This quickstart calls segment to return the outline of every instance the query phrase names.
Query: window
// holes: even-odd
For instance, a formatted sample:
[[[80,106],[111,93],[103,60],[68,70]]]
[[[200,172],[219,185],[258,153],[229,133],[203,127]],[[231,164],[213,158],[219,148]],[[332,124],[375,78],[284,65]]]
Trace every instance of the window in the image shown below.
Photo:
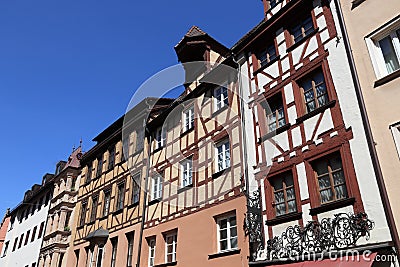
[[[122,142],[123,142],[122,145],[122,153],[121,158],[122,156],[122,161],[125,161],[129,156],[129,136],[128,136],[124,138]]]
[[[15,217],[12,217],[10,221],[10,225],[9,230],[13,229],[13,228],[15,221]]]
[[[219,87],[215,89],[214,90],[214,103],[215,111],[217,111],[223,108],[224,107],[229,105],[228,96],[228,92],[227,85]]]
[[[140,193],[140,189],[139,185],[140,181],[140,173],[139,173],[132,177],[132,195],[131,204],[135,204],[139,202]]]
[[[36,267],[36,263],[32,263],[32,267]]]
[[[191,106],[191,107],[185,110],[184,109],[183,116],[183,132],[185,132],[193,128],[194,128],[194,106]]]
[[[267,121],[268,132],[272,132],[286,124],[286,121],[284,112],[284,108],[282,102],[282,98],[281,94],[279,94],[272,97],[267,101],[268,105],[266,109],[266,113]]]
[[[98,246],[98,251],[97,256],[96,267],[102,267],[103,254],[104,250],[104,246],[102,244]]]
[[[314,31],[314,28],[312,19],[311,14],[310,15],[303,19],[304,20],[299,21],[290,29],[290,33],[292,37],[292,44],[294,44],[300,41],[304,38],[309,34]]]
[[[306,114],[314,110],[319,107],[323,106],[328,103],[329,99],[327,89],[322,71],[318,70],[306,77],[300,81],[300,86],[302,89],[302,93],[304,97]]]
[[[110,196],[111,198],[110,190],[106,190],[108,191],[104,191],[104,195],[103,212],[103,216],[107,216],[109,214],[110,202]]]
[[[124,205],[125,187],[125,183],[120,183],[118,186],[117,191],[118,189],[117,194],[116,209],[117,211],[123,209]]]
[[[68,227],[69,228],[70,221],[71,215],[71,211],[69,211],[66,213],[66,217],[64,223],[64,229],[65,231]]]
[[[270,3],[270,7],[271,9],[278,5],[278,4],[282,2],[282,0],[270,0],[269,3]]]
[[[93,168],[92,163],[89,163],[91,164],[87,166],[88,170],[87,169],[86,180],[85,182],[88,183],[91,181]]]
[[[28,244],[30,234],[30,230],[28,230],[26,234],[25,243],[24,241],[24,246]]]
[[[11,241],[7,241],[4,246],[3,254],[2,257],[5,257],[7,254],[8,249],[9,245],[9,242]]]
[[[14,240],[13,248],[12,251],[15,251],[17,247],[18,239],[18,238],[17,236]]]
[[[24,233],[20,236],[19,242],[18,249],[21,248],[21,247],[23,243]]]
[[[117,252],[118,240],[116,236],[115,238],[111,239],[112,249],[111,261],[111,265],[109,266],[114,267],[116,266],[116,258]]]
[[[115,145],[113,146],[109,149],[108,165],[108,170],[112,169],[114,167],[115,161]]]
[[[339,153],[335,153],[327,157],[322,158],[315,161],[312,164],[316,177],[318,186],[321,204],[329,202],[346,198],[348,196],[342,164],[341,158]]]
[[[87,201],[83,201],[81,205],[81,211],[79,219],[79,226],[83,226],[85,223],[86,215],[87,205]]]
[[[161,175],[157,175],[153,177],[152,178],[152,190],[151,199],[153,200],[162,198],[162,194],[163,184],[162,177]]]
[[[192,179],[193,175],[192,168],[193,161],[191,157],[189,158],[188,158],[182,162],[181,163],[181,180],[181,186],[184,187],[191,185],[192,185]]]
[[[44,223],[43,221],[40,225],[39,231],[38,234],[38,238],[41,238],[43,233],[44,227]]]
[[[76,267],[78,267],[79,263],[80,250],[78,249],[77,248],[74,252],[75,256]]]
[[[260,51],[257,55],[257,57],[259,61],[260,67],[263,67],[278,57],[277,56],[275,45],[274,43],[267,45],[266,49]]]
[[[165,259],[167,263],[175,262],[176,260],[177,241],[177,233],[173,233],[165,236],[166,244],[166,250]]]
[[[166,138],[166,132],[164,127],[159,127],[156,131],[155,135],[155,139],[156,145],[155,149],[158,149],[164,146],[165,146]]]
[[[100,156],[97,160],[97,166],[96,173],[96,177],[99,177],[101,175],[103,170],[102,171],[103,167],[103,156]]]
[[[93,266],[94,256],[94,248],[92,247],[88,248],[86,248],[87,254],[87,262],[86,266],[91,267],[95,267]]]
[[[98,196],[94,196],[93,198],[92,196],[92,204],[90,216],[90,222],[91,222],[95,221],[97,213],[98,200]]]
[[[152,238],[148,240],[149,252],[149,258],[148,265],[149,267],[153,267],[155,264],[155,255],[156,243],[156,239],[154,238]]]
[[[237,242],[238,244],[237,235],[237,228],[236,217],[237,216],[233,215],[228,217],[222,218],[218,220],[218,247],[220,252],[237,248]]]
[[[136,146],[135,151],[138,152],[143,150],[144,148],[144,131],[143,129],[138,131],[137,130],[136,137]]]
[[[128,245],[127,262],[127,267],[132,267],[133,265],[132,260],[133,262],[133,253],[134,237],[134,233],[132,232],[133,233],[128,233],[126,236],[128,241]]]
[[[395,124],[390,126],[390,129],[392,133],[395,144],[398,154],[399,158],[400,156],[400,127],[399,123],[397,123]]]
[[[58,263],[58,267],[62,267],[63,257],[64,259],[64,253],[60,253],[59,256]]]
[[[220,142],[216,146],[216,154],[217,168],[217,172],[224,170],[230,167],[230,145],[229,140],[228,140]]]
[[[271,179],[271,185],[273,190],[274,200],[273,205],[275,208],[275,212],[276,216],[280,216],[286,214],[297,211],[295,192],[292,173],[288,172],[278,176]]]
[[[31,238],[31,242],[33,242],[34,241],[37,229],[37,227],[36,225],[33,229]]]

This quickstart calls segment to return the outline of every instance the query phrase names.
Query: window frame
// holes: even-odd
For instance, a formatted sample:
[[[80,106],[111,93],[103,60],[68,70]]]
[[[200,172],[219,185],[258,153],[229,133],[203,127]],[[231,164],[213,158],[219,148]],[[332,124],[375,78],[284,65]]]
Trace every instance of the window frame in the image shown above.
[[[79,226],[83,226],[85,223],[86,219],[87,207],[88,203],[87,199],[81,202],[81,206],[79,218]]]
[[[279,56],[279,52],[276,46],[275,41],[274,39],[272,42],[267,44],[263,49],[259,49],[258,52],[256,52],[255,56],[257,60],[258,65],[258,69],[261,69],[269,65],[270,63],[275,61]],[[264,60],[260,59],[263,58],[262,56],[262,54],[265,54],[265,58]],[[270,48],[273,48],[274,54],[272,54],[269,52],[273,49]]]
[[[126,186],[125,182],[124,181],[117,184],[117,188],[115,211],[119,211],[123,209],[124,207],[125,196]]]
[[[110,214],[111,200],[111,188],[110,188],[103,191],[103,203],[102,216],[104,217],[109,215]],[[108,200],[108,201],[105,200],[109,199]]]
[[[184,160],[180,162],[180,167],[181,183],[181,188],[182,188],[194,185],[193,184],[193,156],[189,156]],[[185,179],[184,178],[186,174],[187,175],[188,181],[185,184]]]
[[[195,125],[194,116],[195,111],[194,106],[194,104],[191,104],[182,111],[182,132],[184,133],[194,129]],[[187,118],[189,118],[188,122],[186,123]]]
[[[99,197],[100,196],[96,195],[92,197],[92,201],[90,202],[92,202],[90,214],[90,219],[89,221],[90,223],[95,221],[97,217],[98,205]]]
[[[116,148],[115,144],[114,146],[113,144],[108,150],[108,159],[107,170],[110,170],[114,168],[115,164]]]
[[[228,83],[224,83],[222,86],[219,86],[213,89],[213,104],[214,112],[216,112],[225,108],[225,107],[229,107],[230,103],[229,102],[229,96]],[[225,90],[226,92],[226,97],[225,94]]]
[[[133,267],[133,257],[134,239],[134,232],[131,232],[126,234],[126,237],[128,241],[127,261],[127,267]]]
[[[266,131],[266,134],[276,131],[282,127],[288,124],[287,108],[285,102],[284,104],[284,99],[281,91],[280,91],[275,94],[271,96],[265,101],[263,105],[264,111]],[[270,116],[275,113],[275,129],[271,129],[270,126],[271,125],[270,120]],[[274,106],[277,101],[278,99],[280,102],[280,108],[274,110],[270,107]],[[279,111],[282,110],[283,114],[283,116],[281,119]],[[282,119],[284,122],[284,124],[280,126],[279,123]],[[271,113],[268,112],[271,111]]]
[[[153,200],[162,199],[163,193],[163,182],[164,178],[162,174],[157,174],[151,177],[152,180],[151,183],[151,200]],[[156,185],[158,186],[155,186]]]
[[[217,240],[218,246],[217,244],[218,252],[220,253],[228,251],[230,251],[238,249],[238,243],[239,245],[238,238],[238,224],[237,217],[235,213],[232,213],[221,216],[216,219],[217,229]],[[225,239],[221,239],[221,226],[221,222],[224,220],[228,221],[227,222],[227,226],[226,231],[227,231],[227,235]],[[236,227],[236,236],[232,236],[231,233],[231,229],[230,220],[231,218],[235,218],[236,223],[234,227]],[[222,250],[221,247],[221,241],[226,239],[227,243],[227,249]],[[231,239],[236,237],[236,247],[232,247],[231,240]],[[222,228],[222,229],[226,229],[224,228]]]
[[[382,26],[376,30],[371,34],[365,37],[365,40],[371,60],[376,77],[378,79],[388,76],[395,72],[400,71],[400,17],[398,16],[397,18]],[[387,37],[390,37],[391,44],[399,67],[395,70],[390,73],[386,66],[385,60],[381,46],[379,42]]]
[[[300,19],[298,19],[290,24],[290,28],[289,26],[288,31],[290,38],[289,47],[299,43],[303,41],[305,39],[317,29],[317,28],[314,23],[312,11],[307,9],[307,16],[304,16]],[[300,27],[301,35],[296,36],[298,37],[301,36],[301,38],[299,38],[296,42],[296,37],[294,36],[294,32],[296,27]],[[306,29],[305,30],[305,25],[307,20],[311,20],[312,28]]]
[[[102,155],[97,158],[96,174],[96,178],[98,178],[102,175],[103,171],[104,159],[104,155]]]
[[[232,159],[230,142],[229,138],[224,138],[216,143],[215,146],[215,162],[216,166],[215,171],[214,173],[218,173],[228,169],[231,167],[231,159]],[[222,168],[220,169],[219,161],[218,157],[220,153],[218,150],[219,150],[219,147],[223,147],[222,151],[223,159],[222,163]],[[227,164],[227,155],[228,155],[227,151],[229,148],[229,164]]]
[[[115,267],[116,265],[116,260],[118,245],[118,237],[113,237],[115,238],[111,238],[111,247],[112,245],[111,250],[111,258],[110,267]]]
[[[135,148],[135,153],[137,153],[144,150],[144,146],[145,140],[144,142],[145,136],[145,134],[144,129],[140,129],[136,131]]]
[[[166,141],[167,136],[165,135],[167,134],[166,131],[164,124],[163,126],[158,127],[155,132],[154,136],[155,146],[155,150],[158,150],[164,147],[165,147]]]
[[[92,181],[93,169],[93,162],[91,162],[91,163],[87,165],[87,170],[85,179],[85,183],[90,183],[91,179]]]
[[[154,267],[155,265],[156,246],[156,237],[153,237],[149,238],[147,242],[148,242],[148,250],[149,248],[148,255],[148,267]]]
[[[344,165],[341,153],[338,151],[336,151],[315,159],[311,162],[311,166],[314,174],[315,188],[316,188],[319,201],[320,205],[330,204],[338,201],[350,198],[349,190],[348,185],[348,179],[345,172]],[[320,188],[319,183],[319,177],[316,170],[315,165],[318,161],[323,161],[327,162],[328,173],[324,173],[324,174],[319,176],[324,176],[329,175],[330,186],[325,188]],[[335,157],[340,157],[341,168],[333,171],[329,161]],[[323,202],[322,201],[321,191],[329,190],[330,189],[333,196],[332,200],[327,201]],[[338,172],[336,171],[341,171],[343,175],[344,182],[339,184],[335,184],[335,181],[333,177],[333,172]],[[335,188],[335,187],[339,186],[343,186],[346,190],[346,196],[342,198],[337,198]]]
[[[288,170],[275,175],[268,178],[269,184],[271,188],[272,200],[272,204],[271,202],[273,209],[275,218],[277,218],[298,212],[299,209],[298,204],[299,199],[297,193],[298,189],[297,189],[295,180],[297,177],[293,174],[292,170]],[[282,203],[276,203],[276,200],[275,195],[276,191],[273,184],[273,181],[279,180],[278,179],[282,181],[282,189],[278,190],[279,191],[283,191],[284,193],[284,199],[285,209],[285,213],[277,215],[277,211],[276,206]],[[293,189],[294,191],[294,199],[292,199],[288,200],[287,195],[287,190]],[[295,210],[289,212],[289,209],[288,202],[294,200],[295,202]],[[286,183],[286,177],[290,174],[292,181],[293,185],[291,186],[287,186]]]
[[[165,262],[168,263],[172,263],[177,261],[177,231],[175,231],[164,235],[165,243]],[[168,247],[171,246],[172,246],[172,252],[168,253]],[[168,243],[168,238],[171,238],[172,236],[172,243]],[[171,256],[171,260],[170,262],[168,258],[170,254]]]
[[[138,182],[140,182],[141,178],[141,173],[139,172],[132,176],[131,181],[131,205],[133,205],[139,203],[140,199],[140,186]],[[134,191],[138,190],[137,191],[137,192]],[[136,199],[135,197],[136,195]]]

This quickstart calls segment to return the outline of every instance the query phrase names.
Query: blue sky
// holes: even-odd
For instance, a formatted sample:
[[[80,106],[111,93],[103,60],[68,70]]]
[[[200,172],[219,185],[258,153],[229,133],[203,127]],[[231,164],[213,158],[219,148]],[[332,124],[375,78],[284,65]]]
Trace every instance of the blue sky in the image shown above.
[[[0,159],[0,177],[2,186],[0,196],[0,218],[7,207],[13,208],[22,200],[24,192],[35,183],[40,183],[44,173],[53,172],[58,161],[66,158],[82,137],[84,150],[88,150],[93,145],[92,138],[123,114],[135,90],[148,78],[162,69],[177,63],[177,58],[173,48],[192,25],[197,25],[219,41],[229,47],[263,18],[262,2],[258,0],[246,1],[230,0],[176,1],[92,0],[24,0],[10,1],[0,0],[0,111],[1,125],[0,136],[2,155]]]

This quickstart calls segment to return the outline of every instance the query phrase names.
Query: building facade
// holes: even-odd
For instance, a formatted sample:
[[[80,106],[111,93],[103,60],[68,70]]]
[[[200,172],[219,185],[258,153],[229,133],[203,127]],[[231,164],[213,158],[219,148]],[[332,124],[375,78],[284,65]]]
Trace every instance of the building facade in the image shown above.
[[[127,115],[131,116],[129,122],[124,121],[123,116],[93,139],[97,144],[83,155],[81,162],[82,173],[78,196],[78,204],[76,208],[77,214],[73,228],[73,252],[68,255],[67,265],[80,267],[89,266],[134,266],[140,254],[138,249],[140,242],[140,238],[144,196],[142,189],[145,181],[145,176],[132,175],[137,173],[146,174],[148,146],[146,142],[143,123],[149,119],[148,115],[154,116],[159,113],[163,106],[168,105],[172,100],[164,99],[146,98],[134,107]],[[123,140],[123,128],[124,124],[129,132]],[[148,109],[152,106],[156,111]]]
[[[249,110],[244,114],[249,117],[246,126],[246,133],[255,133],[248,140],[250,196],[247,226],[250,233],[251,265],[263,266],[309,260],[324,256],[326,252],[353,250],[359,253],[371,252],[371,259],[379,258],[381,254],[394,254],[394,246],[380,193],[380,186],[370,154],[365,127],[362,122],[361,111],[352,77],[350,61],[343,41],[343,35],[334,1],[319,0],[309,1],[285,1],[263,0],[265,19],[241,39],[232,49],[240,62],[242,72],[250,78],[250,82],[243,84],[243,97]],[[364,264],[362,260],[351,265]],[[393,263],[389,261],[384,263],[388,266]]]
[[[71,253],[70,244],[72,242],[71,237],[71,229],[73,220],[76,215],[75,207],[80,180],[80,160],[82,157],[81,147],[79,147],[72,152],[67,161],[61,161],[57,164],[55,174],[51,179],[53,185],[52,200],[51,198],[47,219],[45,232],[43,238],[43,242],[40,251],[38,267],[61,267],[68,266],[67,263],[68,253]]]
[[[340,5],[348,35],[349,44],[355,64],[355,80],[362,93],[366,112],[374,144],[374,148],[378,157],[377,161],[387,189],[388,199],[392,208],[393,221],[395,221],[397,230],[393,227],[393,235],[397,243],[397,248],[399,252],[398,231],[400,224],[400,212],[396,204],[400,202],[398,191],[400,185],[397,176],[397,171],[400,166],[400,139],[399,116],[400,108],[396,101],[400,96],[398,89],[400,85],[400,42],[400,4],[396,1],[389,1],[384,2],[370,1],[340,1]],[[389,205],[386,210],[390,211]]]
[[[39,254],[42,243],[49,206],[52,195],[52,190],[53,186],[51,180],[53,176],[52,174],[46,174],[43,178],[42,184],[35,184],[30,190],[26,191],[23,201],[15,208],[10,213],[10,219],[5,240],[1,254],[0,261],[0,266],[23,266],[36,267],[38,262]]]
[[[6,236],[8,228],[8,226],[10,219],[10,209],[7,209],[2,221],[0,225],[0,251],[2,251],[2,250]]]

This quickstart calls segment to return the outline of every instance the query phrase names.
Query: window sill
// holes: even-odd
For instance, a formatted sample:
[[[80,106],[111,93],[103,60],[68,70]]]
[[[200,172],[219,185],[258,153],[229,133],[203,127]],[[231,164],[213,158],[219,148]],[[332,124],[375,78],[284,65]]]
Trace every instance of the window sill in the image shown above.
[[[136,202],[131,204],[127,206],[128,209],[134,207],[138,206],[139,205],[139,201]]]
[[[230,171],[231,167],[227,167],[229,168],[226,168],[213,174],[212,173],[212,178],[214,179],[220,176],[224,173],[228,171]]]
[[[156,198],[158,199],[154,199],[148,202],[148,206],[158,203],[161,201],[161,198]]]
[[[224,106],[212,113],[212,117],[214,117],[226,110],[228,109],[229,105],[226,105]]]
[[[121,209],[119,209],[115,211],[111,214],[116,215],[117,215],[121,213],[122,213],[123,209],[122,207]]]
[[[321,205],[321,206],[313,208],[310,209],[310,214],[311,216],[315,215],[332,210],[340,208],[347,206],[353,205],[355,202],[355,198],[353,197],[354,198],[350,198],[339,200]]]
[[[266,221],[266,225],[271,226],[275,225],[292,221],[301,219],[302,217],[302,212],[293,212],[291,213],[275,217],[276,218],[272,219]]]
[[[262,66],[253,72],[253,76],[255,76],[259,73],[261,72],[269,66],[278,61],[279,59],[280,61],[280,55],[277,55],[274,59]]]
[[[232,249],[230,250],[222,251],[214,254],[210,254],[208,255],[208,259],[212,259],[228,256],[233,255],[240,254],[241,249]]]
[[[171,266],[175,266],[177,265],[177,261],[173,261],[175,262],[171,262],[159,264],[154,265],[154,267],[162,267]]]
[[[290,123],[288,123],[280,127],[274,131],[270,132],[263,136],[258,139],[258,143],[260,143],[271,138],[272,137],[285,131],[289,129],[290,127]]]
[[[329,108],[333,107],[335,105],[336,101],[337,100],[333,100],[329,102],[326,105],[319,107],[312,111],[296,119],[296,123],[298,124],[324,111]]]
[[[308,39],[319,31],[319,28],[318,27],[311,32],[302,38],[302,39],[288,47],[286,50],[286,52],[288,52],[292,51],[303,43]]]
[[[389,74],[384,77],[377,80],[374,84],[374,88],[378,87],[391,81],[399,77],[400,77],[400,69],[399,69]]]
[[[193,188],[193,184],[189,184],[191,185],[188,185],[184,187],[178,188],[177,193],[178,191],[178,194]]]
[[[182,132],[180,137],[182,137],[188,134],[193,131],[194,131],[194,127],[191,128],[186,130]]]

